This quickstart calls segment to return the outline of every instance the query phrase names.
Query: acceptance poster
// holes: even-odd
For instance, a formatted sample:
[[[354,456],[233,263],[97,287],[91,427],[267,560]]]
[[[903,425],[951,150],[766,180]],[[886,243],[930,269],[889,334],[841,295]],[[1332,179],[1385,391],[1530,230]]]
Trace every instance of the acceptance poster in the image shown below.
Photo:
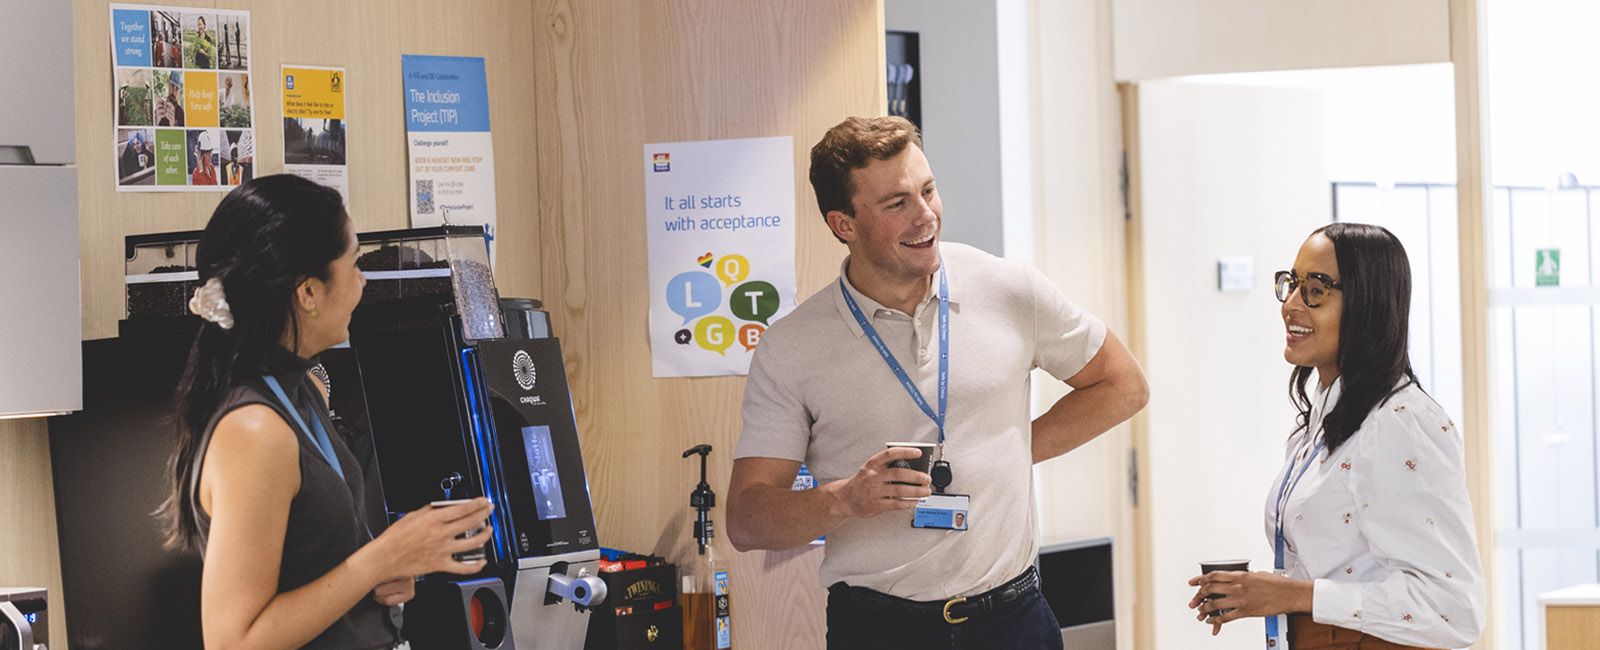
[[[306,178],[338,190],[348,210],[350,205],[346,156],[345,87],[346,73],[344,69],[306,66],[282,66],[283,123],[285,172]]]
[[[484,224],[493,238],[496,210],[493,150],[484,59],[480,57],[460,57],[403,55],[402,65],[412,197],[410,206],[412,227],[436,226],[448,222],[455,225]]]
[[[255,119],[250,82],[250,15],[248,11],[116,4],[110,5],[114,95],[114,160],[117,191],[225,191],[253,176]]]
[[[767,326],[796,307],[793,143],[790,137],[655,144],[644,146],[644,160],[651,302],[649,332],[655,377],[684,377],[746,374],[754,350]]]

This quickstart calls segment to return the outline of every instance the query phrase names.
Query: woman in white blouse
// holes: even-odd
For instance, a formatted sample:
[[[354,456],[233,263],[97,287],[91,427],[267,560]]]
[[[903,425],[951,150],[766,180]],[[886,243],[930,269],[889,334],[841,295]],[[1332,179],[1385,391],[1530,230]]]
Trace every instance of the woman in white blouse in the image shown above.
[[[1268,647],[1298,650],[1393,648],[1459,648],[1474,644],[1484,627],[1485,590],[1465,481],[1462,436],[1441,407],[1420,388],[1406,353],[1411,288],[1409,263],[1399,239],[1382,227],[1338,222],[1313,232],[1300,249],[1292,270],[1277,273],[1276,290],[1286,331],[1285,359],[1294,365],[1289,394],[1300,415],[1286,444],[1285,465],[1271,484],[1266,505],[1266,534],[1275,551],[1275,572],[1212,572],[1189,580],[1198,590],[1190,605],[1216,634],[1222,624],[1244,617],[1267,617]],[[1308,394],[1306,385],[1314,373],[1317,381]]]

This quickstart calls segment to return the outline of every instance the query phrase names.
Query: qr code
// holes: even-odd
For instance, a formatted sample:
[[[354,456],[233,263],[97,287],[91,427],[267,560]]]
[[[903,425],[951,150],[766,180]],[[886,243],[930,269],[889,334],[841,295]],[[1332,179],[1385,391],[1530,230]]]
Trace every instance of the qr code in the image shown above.
[[[435,210],[433,180],[415,180],[416,206],[416,214],[432,214]]]

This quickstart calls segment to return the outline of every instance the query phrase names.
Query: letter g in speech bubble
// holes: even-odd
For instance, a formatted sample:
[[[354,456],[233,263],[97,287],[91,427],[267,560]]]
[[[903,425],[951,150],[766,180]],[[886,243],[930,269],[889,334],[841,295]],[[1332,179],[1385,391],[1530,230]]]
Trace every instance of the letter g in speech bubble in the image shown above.
[[[695,326],[695,341],[701,347],[725,355],[725,350],[733,344],[735,332],[730,320],[721,316],[710,316],[700,320]]]

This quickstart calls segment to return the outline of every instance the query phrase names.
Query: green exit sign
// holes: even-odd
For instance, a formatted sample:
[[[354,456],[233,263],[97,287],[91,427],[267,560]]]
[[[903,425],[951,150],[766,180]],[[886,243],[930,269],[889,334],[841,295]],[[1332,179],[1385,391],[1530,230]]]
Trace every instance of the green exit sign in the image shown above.
[[[1536,286],[1560,286],[1560,249],[1536,249]]]

